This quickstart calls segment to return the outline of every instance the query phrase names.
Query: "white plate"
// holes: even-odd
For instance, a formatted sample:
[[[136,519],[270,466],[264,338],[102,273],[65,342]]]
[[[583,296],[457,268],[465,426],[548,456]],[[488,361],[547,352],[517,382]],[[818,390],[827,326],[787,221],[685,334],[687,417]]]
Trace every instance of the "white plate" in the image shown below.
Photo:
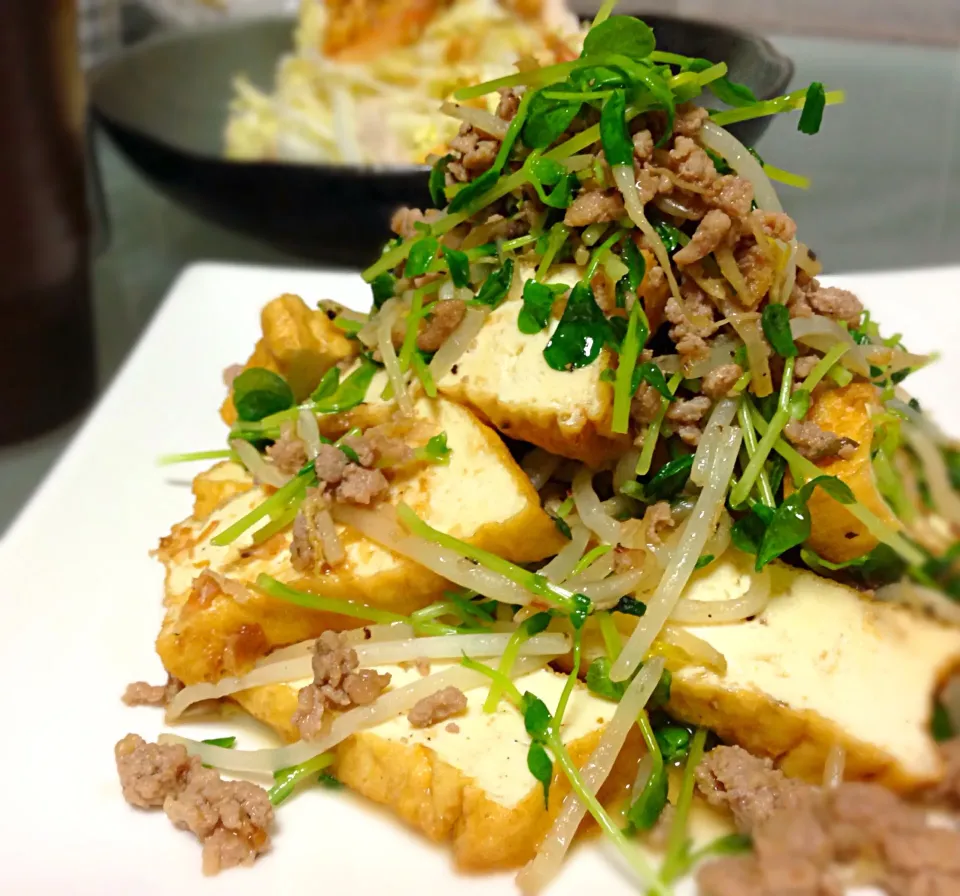
[[[0,759],[8,781],[0,821],[0,891],[13,894],[193,893],[234,895],[335,890],[340,893],[418,894],[456,891],[462,895],[514,892],[509,875],[456,876],[446,850],[430,845],[379,810],[346,794],[312,789],[280,809],[274,850],[248,870],[231,871],[209,880],[200,875],[200,848],[191,835],[175,831],[162,813],[133,811],[121,798],[112,753],[113,744],[129,730],[154,738],[160,727],[159,711],[124,708],[119,698],[127,682],[140,678],[162,681],[160,663],[151,649],[161,618],[162,569],[147,554],[173,523],[191,512],[190,478],[200,467],[158,469],[154,461],[162,453],[220,447],[224,433],[216,411],[224,395],[221,369],[247,357],[259,332],[259,307],[282,291],[299,292],[309,303],[328,296],[362,309],[368,303],[369,289],[354,275],[202,263],[185,271],[100,405],[0,545],[0,716],[4,729]],[[960,328],[960,267],[827,278],[860,293],[888,334],[901,329],[915,352],[952,347]],[[578,849],[550,894],[632,893],[603,847]],[[960,381],[960,351],[910,380],[911,387],[949,430],[960,432],[956,384]]]

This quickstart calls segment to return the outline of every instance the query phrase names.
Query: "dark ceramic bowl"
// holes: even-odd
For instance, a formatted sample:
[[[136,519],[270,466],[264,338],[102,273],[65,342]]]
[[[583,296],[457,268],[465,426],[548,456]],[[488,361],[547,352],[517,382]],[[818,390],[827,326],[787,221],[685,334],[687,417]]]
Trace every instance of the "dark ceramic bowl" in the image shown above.
[[[228,161],[222,157],[222,135],[234,74],[243,71],[259,86],[271,85],[276,61],[291,48],[292,22],[286,18],[270,18],[173,33],[142,43],[107,61],[91,75],[90,92],[92,115],[124,153],[159,189],[197,214],[224,227],[260,239],[284,251],[323,263],[359,267],[372,261],[389,235],[388,220],[397,206],[428,206],[427,169],[420,167],[377,168],[334,165]],[[733,79],[748,84],[761,99],[782,94],[792,75],[794,65],[762,38],[724,26],[646,15],[645,20],[655,29],[660,49],[727,62]],[[769,120],[760,119],[730,128],[748,146],[758,140]]]

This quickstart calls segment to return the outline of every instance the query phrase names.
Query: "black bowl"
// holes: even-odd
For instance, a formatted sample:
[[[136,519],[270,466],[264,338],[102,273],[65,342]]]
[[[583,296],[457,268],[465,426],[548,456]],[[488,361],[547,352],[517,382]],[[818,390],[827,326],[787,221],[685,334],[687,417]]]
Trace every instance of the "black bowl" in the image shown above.
[[[222,157],[222,133],[231,92],[231,78],[244,71],[256,85],[271,85],[276,61],[290,49],[293,24],[289,18],[268,18],[167,34],[133,47],[104,63],[90,76],[91,113],[131,161],[161,190],[200,216],[234,231],[258,238],[286,252],[329,264],[360,267],[373,259],[388,236],[389,216],[400,206],[426,207],[429,203],[426,167],[376,168],[333,165],[230,161]],[[644,16],[656,32],[660,49],[727,62],[733,79],[746,83],[762,99],[782,94],[792,75],[794,65],[762,38],[723,26],[655,16]],[[733,125],[731,129],[745,144],[753,144],[767,127],[768,118]]]

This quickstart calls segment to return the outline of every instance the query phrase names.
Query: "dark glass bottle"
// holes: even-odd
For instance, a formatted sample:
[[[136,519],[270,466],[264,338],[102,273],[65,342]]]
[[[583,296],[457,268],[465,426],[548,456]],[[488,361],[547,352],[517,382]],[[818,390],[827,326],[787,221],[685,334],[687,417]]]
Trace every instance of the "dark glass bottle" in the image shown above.
[[[0,211],[0,445],[44,432],[75,415],[89,402],[95,387],[95,360],[90,281],[91,224],[85,197],[84,142],[84,85],[78,57],[76,11],[73,0],[0,0]]]

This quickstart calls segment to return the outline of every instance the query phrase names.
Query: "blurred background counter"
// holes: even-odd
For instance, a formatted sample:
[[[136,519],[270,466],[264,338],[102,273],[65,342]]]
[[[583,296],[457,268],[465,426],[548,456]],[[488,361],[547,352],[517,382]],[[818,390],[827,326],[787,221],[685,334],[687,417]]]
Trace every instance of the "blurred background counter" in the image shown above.
[[[782,188],[785,205],[830,273],[901,267],[960,263],[960,49],[956,46],[960,27],[951,33],[960,5],[953,0],[944,0],[943,25],[901,30],[900,35],[926,44],[881,41],[876,37],[896,30],[895,22],[878,32],[883,16],[867,29],[874,39],[827,39],[811,36],[772,34],[771,41],[796,64],[795,86],[818,80],[847,91],[847,105],[828,111],[822,132],[814,139],[797,135],[795,118],[776,119],[759,145],[760,153],[779,166],[812,177],[813,187],[808,193]],[[179,272],[193,261],[209,259],[292,265],[303,263],[270,248],[201,221],[159,194],[99,134],[96,140],[110,220],[110,246],[95,263],[94,285],[101,389],[110,381]],[[80,424],[75,422],[40,439],[0,450],[0,534],[4,530]],[[683,1],[649,4],[659,12],[688,12]],[[759,25],[777,21],[766,15]],[[837,33],[850,31],[838,22]]]

